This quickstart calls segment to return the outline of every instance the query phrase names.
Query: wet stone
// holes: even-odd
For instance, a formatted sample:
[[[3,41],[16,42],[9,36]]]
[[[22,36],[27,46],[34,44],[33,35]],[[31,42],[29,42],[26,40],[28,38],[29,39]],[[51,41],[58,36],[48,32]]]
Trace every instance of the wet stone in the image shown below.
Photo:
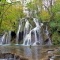
[[[54,52],[54,50],[52,49],[48,50],[47,51],[49,55],[50,52],[50,54]]]
[[[0,56],[0,60],[28,60],[28,59],[23,57],[21,58],[20,56],[9,53],[6,53],[2,54],[1,52]]]

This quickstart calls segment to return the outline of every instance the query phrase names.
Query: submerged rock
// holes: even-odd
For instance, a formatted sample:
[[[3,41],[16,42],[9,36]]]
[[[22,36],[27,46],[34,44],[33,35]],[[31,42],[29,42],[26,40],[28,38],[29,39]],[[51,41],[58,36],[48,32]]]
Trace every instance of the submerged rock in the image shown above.
[[[20,56],[9,53],[1,53],[0,56],[0,60],[29,60],[27,58],[21,57]]]

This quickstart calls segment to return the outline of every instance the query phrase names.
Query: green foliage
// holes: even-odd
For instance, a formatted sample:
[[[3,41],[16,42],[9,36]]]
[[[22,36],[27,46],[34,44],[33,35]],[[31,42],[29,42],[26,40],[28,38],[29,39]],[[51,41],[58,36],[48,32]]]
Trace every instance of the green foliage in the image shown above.
[[[4,2],[3,3],[7,1],[5,0],[0,0],[0,2]]]
[[[37,13],[35,14],[34,12],[34,14],[36,18],[36,14],[40,21],[41,20],[43,22],[49,22],[50,30],[51,31],[53,44],[59,44],[60,43],[60,39],[59,41],[60,37],[58,33],[59,30],[60,32],[60,0],[56,0],[54,3],[54,5],[50,5],[49,7],[45,6],[45,8],[46,10],[43,9],[43,3],[42,5],[43,1],[41,0],[32,0],[34,1],[27,4],[29,6],[27,6],[30,11],[33,11],[31,10],[35,11],[36,9]],[[40,9],[39,11],[37,7],[41,8]],[[52,1],[53,0],[51,0],[51,1]],[[32,13],[33,15],[33,12]],[[31,14],[31,16],[32,16],[32,15]]]
[[[34,4],[31,2],[27,4],[28,9],[30,10],[34,10],[35,8]]]
[[[56,0],[56,1],[52,9],[52,10],[54,13],[59,12],[60,12],[60,0]]]
[[[0,21],[1,21],[1,27],[0,27],[0,32],[2,30],[2,31],[16,30],[17,29],[17,26],[20,18],[24,17],[23,8],[22,5],[19,2],[18,3],[19,4],[17,8],[17,3],[16,3],[12,5],[12,4],[9,4],[9,3],[7,5],[4,5],[4,7],[3,6],[4,10],[1,9],[1,15],[0,16],[1,18],[0,18]],[[2,7],[1,8],[2,8]]]
[[[56,24],[53,20],[51,23],[50,21],[50,26],[51,28],[55,28],[56,26]]]
[[[54,32],[54,34],[52,36],[52,40],[54,45],[60,44],[60,37],[58,33],[59,32]]]
[[[55,20],[50,21],[50,26],[53,31],[55,28],[57,28],[55,29],[60,31],[60,13],[56,13],[54,19]]]
[[[41,20],[43,22],[49,22],[50,30],[51,31],[53,44],[59,44],[60,42],[60,36],[58,32],[59,30],[60,32],[60,0],[56,0],[54,4],[55,5],[51,5],[48,7],[45,6],[46,11],[45,9],[44,11],[43,5],[43,1],[41,0],[33,0],[33,2],[28,3],[27,6],[29,11],[32,12],[31,18],[32,17],[36,17],[40,19],[38,20]],[[20,18],[26,17],[25,16],[25,14],[23,12],[23,7],[20,2],[18,2],[11,4],[6,2],[6,0],[0,0],[0,32],[12,30],[17,30],[18,23]],[[38,8],[39,6],[39,10]],[[52,1],[53,0],[51,0],[51,1]],[[6,4],[6,5],[5,6],[5,4]],[[32,21],[32,20],[31,19],[31,21]]]
[[[41,11],[40,16],[43,22],[47,22],[45,21],[49,22],[50,20],[50,16],[48,12],[44,10],[42,10],[42,13]]]

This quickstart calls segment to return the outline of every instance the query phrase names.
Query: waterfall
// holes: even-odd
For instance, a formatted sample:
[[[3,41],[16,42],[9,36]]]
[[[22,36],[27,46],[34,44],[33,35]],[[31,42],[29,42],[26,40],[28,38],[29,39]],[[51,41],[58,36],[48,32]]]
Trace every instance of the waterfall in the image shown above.
[[[4,34],[0,39],[0,43],[1,45],[6,44],[10,44],[11,42],[10,43],[11,39],[11,31],[7,32],[9,33],[5,32]]]
[[[8,39],[8,44],[11,44],[11,31],[9,31],[8,33],[9,41]]]
[[[41,26],[44,24],[40,23],[39,25],[39,22],[37,18],[33,18],[34,24],[35,22],[36,27],[30,30],[29,29],[30,24],[28,20],[27,19],[25,25],[24,30],[24,34],[23,45],[33,45],[42,44],[42,40],[40,32],[41,28]],[[33,38],[31,33],[33,32],[34,34],[34,42],[32,44],[32,38]]]
[[[48,41],[47,45],[52,45],[51,38],[50,40],[48,28],[46,25],[46,29],[45,32],[46,30],[46,35],[48,39]]]
[[[19,34],[21,26],[20,24],[17,32],[16,43],[17,44],[18,44],[19,36]]]
[[[1,37],[0,42],[1,45],[6,43],[6,33],[7,35],[6,31],[5,34]]]
[[[29,32],[29,26],[30,24],[28,20],[26,18],[25,20],[26,24],[25,22],[24,33],[24,38]]]
[[[27,19],[25,19],[26,24],[25,22],[24,32],[23,41],[23,45],[30,45],[31,43],[31,32],[30,31],[32,26],[31,25]]]
[[[21,29],[22,25],[22,21],[20,21],[18,29],[16,36],[16,44],[18,44],[19,37],[19,33]]]
[[[6,44],[11,44],[11,31],[9,31],[6,36]]]
[[[23,45],[31,45],[31,32],[25,36],[24,40]]]
[[[35,45],[40,44],[41,46],[42,42],[41,34],[40,31],[41,33],[41,28],[43,25],[43,23],[38,24],[40,23],[39,22],[37,18],[33,18],[33,20],[35,23],[36,27],[31,30],[34,31],[35,37],[35,42],[32,44]]]
[[[35,45],[42,45],[43,44],[43,38],[42,38],[41,28],[43,26],[43,23],[39,23],[39,20],[37,18],[33,18],[33,21],[35,23],[35,27],[33,27],[33,25],[29,22],[29,20],[26,19],[24,19],[24,21],[21,20],[20,19],[19,26],[18,26],[18,30],[16,35],[16,44],[19,44],[19,38],[21,38],[21,36],[19,36],[19,34],[20,32],[23,31],[23,35],[22,36],[24,37],[21,40],[23,39],[23,45],[27,45],[27,46],[33,45],[34,47]],[[0,38],[0,43],[2,45],[2,44],[11,44],[11,31],[10,31],[8,33],[6,31],[5,34]],[[50,40],[49,31],[48,31],[48,27],[46,26],[46,29],[45,29],[45,35],[47,36],[47,40],[49,41],[46,43],[46,45],[52,45],[51,39]],[[23,26],[23,22],[25,22],[25,25]],[[24,29],[22,30],[22,29]],[[23,27],[23,28],[22,27]]]
[[[1,46],[2,45],[5,39],[5,34],[1,37],[0,42]]]

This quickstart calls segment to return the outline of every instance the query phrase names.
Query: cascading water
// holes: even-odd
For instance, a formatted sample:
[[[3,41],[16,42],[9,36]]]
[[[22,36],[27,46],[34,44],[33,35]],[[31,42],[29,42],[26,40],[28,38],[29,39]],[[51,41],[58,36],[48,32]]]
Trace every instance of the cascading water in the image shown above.
[[[23,45],[31,45],[31,32],[25,36],[24,40]]]
[[[24,32],[23,43],[23,45],[30,45],[31,43],[31,32],[30,31],[32,26],[31,25],[28,20],[25,19],[26,23],[25,22]]]
[[[11,39],[11,31],[8,32],[10,33],[5,32],[5,33],[0,39],[0,45],[6,44],[10,44],[11,42],[10,43]]]
[[[1,46],[2,45],[4,40],[5,40],[5,34],[1,37],[0,42]]]
[[[36,26],[33,28],[31,24],[30,25],[29,20],[25,19],[24,33],[23,38],[23,45],[28,45],[26,46],[30,45],[34,45],[32,46],[38,45],[42,45],[43,44],[43,40],[41,32],[41,28],[43,25],[43,23],[39,23],[38,19],[37,18],[33,18],[33,22],[34,22]],[[1,46],[3,44],[10,44],[11,42],[11,31],[7,32],[9,33],[5,32],[5,34],[0,38],[0,42]],[[23,24],[22,25],[22,21],[20,21],[18,29],[16,36],[16,44],[19,44],[19,36],[20,38],[19,33],[21,32],[21,28]],[[47,41],[46,45],[52,45],[51,40],[49,36],[49,34],[48,27],[46,25],[45,34],[47,36],[48,42]]]
[[[30,24],[28,20],[26,18],[25,20],[26,24],[25,22],[24,33],[24,38],[29,32]]]
[[[24,42],[23,42],[23,45],[37,45],[39,43],[39,44],[42,44],[42,38],[41,38],[40,29],[43,24],[42,23],[39,25],[38,19],[35,18],[33,18],[33,20],[36,25],[37,26],[29,31],[29,25],[31,24],[29,22],[27,19],[26,24],[25,24],[25,30],[24,30],[25,31],[24,33],[26,34],[24,35]],[[34,42],[32,43],[32,39],[33,37],[32,37],[32,34],[31,34],[32,32],[34,33]],[[28,31],[29,31],[29,32]]]
[[[35,43],[34,41],[33,45],[42,44],[42,40],[40,32],[41,32],[40,29],[41,31],[41,26],[44,24],[40,23],[39,25],[39,22],[37,18],[33,18],[33,20],[35,23],[36,27],[31,30],[34,32],[35,36]]]
[[[16,44],[18,44],[19,37],[19,33],[21,29],[22,25],[22,20],[19,24],[18,30],[16,36]]]
[[[6,35],[6,40],[5,44],[11,44],[11,31],[9,31]]]
[[[5,44],[6,40],[5,42],[6,38],[6,33],[1,37],[0,42],[1,46],[3,44]]]
[[[9,37],[8,44],[11,44],[11,31],[9,31],[8,34],[8,39]]]
[[[51,38],[50,40],[48,28],[46,25],[46,31],[45,29],[46,33],[47,38],[48,36],[48,41],[47,45],[52,45]]]

